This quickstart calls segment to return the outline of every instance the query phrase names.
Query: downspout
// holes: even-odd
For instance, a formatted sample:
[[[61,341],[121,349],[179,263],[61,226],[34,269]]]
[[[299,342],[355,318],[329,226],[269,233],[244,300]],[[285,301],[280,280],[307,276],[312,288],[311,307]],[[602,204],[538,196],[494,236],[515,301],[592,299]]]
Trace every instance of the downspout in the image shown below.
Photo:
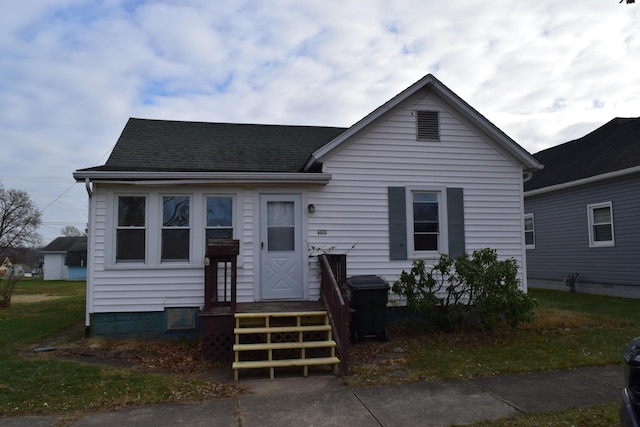
[[[87,276],[85,304],[85,322],[84,339],[89,338],[91,333],[90,320],[90,302],[93,292],[93,273],[92,275],[94,261],[91,255],[93,253],[92,228],[91,214],[93,201],[92,197],[93,193],[90,180],[89,178],[85,178],[85,187],[89,198],[88,209],[87,244]]]

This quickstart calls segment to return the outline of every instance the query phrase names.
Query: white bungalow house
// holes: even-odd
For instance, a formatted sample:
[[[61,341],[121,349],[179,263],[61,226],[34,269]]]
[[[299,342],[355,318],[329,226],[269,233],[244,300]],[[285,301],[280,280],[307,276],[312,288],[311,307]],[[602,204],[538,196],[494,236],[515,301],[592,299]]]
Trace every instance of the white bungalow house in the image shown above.
[[[85,183],[89,196],[89,253],[87,285],[87,326],[97,335],[159,335],[198,330],[198,313],[204,306],[205,256],[209,239],[237,239],[237,301],[241,303],[275,301],[319,301],[321,277],[317,255],[324,252],[347,255],[347,275],[377,275],[392,282],[417,259],[436,260],[441,253],[456,255],[487,247],[495,248],[501,258],[514,258],[519,263],[522,286],[526,291],[525,246],[523,228],[523,176],[541,165],[526,151],[432,75],[427,75],[348,128],[191,122],[130,118],[105,165],[75,171],[74,179]]]

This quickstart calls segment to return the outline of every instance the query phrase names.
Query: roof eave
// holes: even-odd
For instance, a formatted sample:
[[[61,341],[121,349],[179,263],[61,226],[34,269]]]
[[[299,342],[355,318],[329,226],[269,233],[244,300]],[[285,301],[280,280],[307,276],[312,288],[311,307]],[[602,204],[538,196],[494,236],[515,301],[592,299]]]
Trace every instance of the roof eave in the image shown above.
[[[248,172],[162,172],[110,171],[94,171],[80,170],[73,173],[74,179],[79,182],[88,180],[92,182],[115,182],[131,184],[163,184],[178,183],[183,184],[212,183],[235,184],[289,184],[294,183],[317,184],[327,184],[331,179],[331,174],[323,173],[300,173]]]

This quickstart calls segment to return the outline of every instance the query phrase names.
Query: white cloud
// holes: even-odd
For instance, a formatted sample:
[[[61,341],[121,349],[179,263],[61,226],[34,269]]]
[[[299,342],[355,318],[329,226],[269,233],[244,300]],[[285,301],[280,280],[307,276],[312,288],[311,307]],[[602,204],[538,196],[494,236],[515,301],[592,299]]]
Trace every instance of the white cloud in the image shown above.
[[[172,1],[116,0],[95,3],[73,0],[13,3],[0,17],[0,139],[4,155],[0,159],[0,178],[6,187],[26,190],[43,209],[73,184],[72,171],[104,162],[129,117],[215,121],[349,126],[429,72],[434,75],[531,152],[581,136],[617,116],[640,116],[640,37],[636,29],[640,16],[640,7],[611,0],[585,0],[579,3],[553,0],[496,0],[491,2],[453,0],[299,1],[288,0],[231,2],[203,0]],[[79,183],[44,211],[45,235],[49,241],[66,224],[82,227],[86,219],[86,194]]]

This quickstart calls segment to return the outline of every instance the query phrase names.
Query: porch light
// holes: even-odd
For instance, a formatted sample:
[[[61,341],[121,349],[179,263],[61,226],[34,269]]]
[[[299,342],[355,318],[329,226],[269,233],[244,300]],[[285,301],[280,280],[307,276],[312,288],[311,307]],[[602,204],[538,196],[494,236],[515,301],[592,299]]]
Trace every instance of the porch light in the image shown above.
[[[307,208],[308,208],[308,213],[311,214],[315,213],[315,208],[314,204],[309,204]]]

